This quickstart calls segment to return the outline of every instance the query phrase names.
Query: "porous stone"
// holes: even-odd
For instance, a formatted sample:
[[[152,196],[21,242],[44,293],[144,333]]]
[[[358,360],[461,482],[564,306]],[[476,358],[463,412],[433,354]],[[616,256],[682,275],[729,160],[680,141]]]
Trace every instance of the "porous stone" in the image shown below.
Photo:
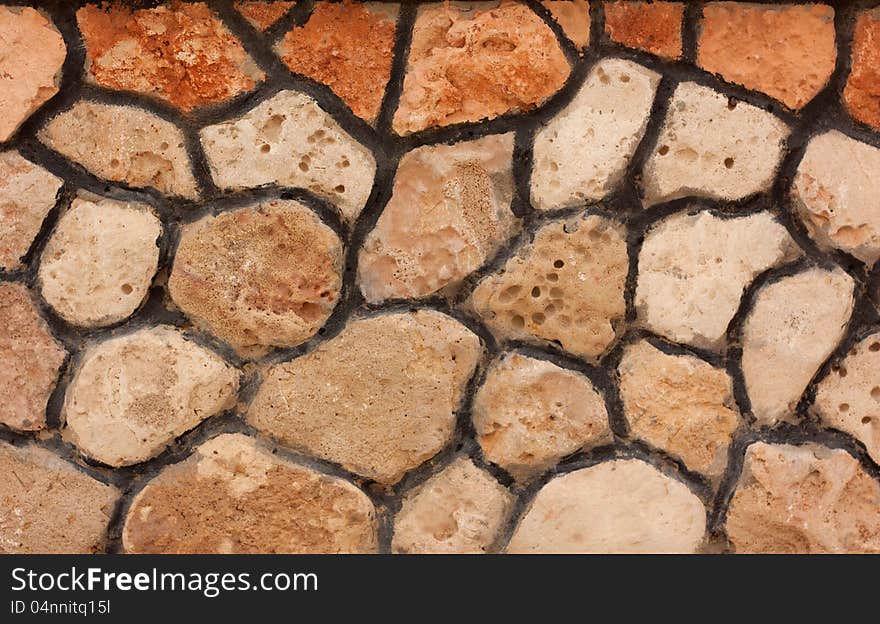
[[[855,119],[880,130],[880,7],[860,12],[857,20],[851,50],[851,69],[843,93],[843,100],[849,112]]]
[[[548,10],[553,18],[563,30],[568,39],[579,48],[583,48],[589,44],[591,20],[590,15],[590,8],[588,0],[541,0],[541,4]]]
[[[515,189],[512,170],[513,133],[453,144],[420,147],[408,153],[401,159],[395,178],[392,196],[373,230],[367,237],[359,256],[358,277],[363,295],[370,303],[390,298],[413,298],[453,289],[469,274],[484,264],[512,234],[518,222],[509,208]]]
[[[637,64],[623,59],[611,58],[597,62],[572,101],[542,128],[537,132],[534,142],[533,169],[531,179],[531,200],[536,209],[547,210],[572,206],[601,199],[611,192],[624,175],[628,163],[644,135],[660,75]]]
[[[198,446],[187,460],[166,468],[137,494],[126,517],[122,538],[127,553],[180,554],[186,553],[257,554],[313,554],[371,553],[377,551],[377,524],[375,508],[369,498],[353,484],[278,457],[249,437],[239,434],[223,434]]]
[[[727,514],[726,528],[733,550],[738,553],[795,553],[799,554],[850,553],[880,553],[880,487],[846,451],[809,444],[798,446],[758,442],[748,448],[741,477]]]
[[[158,455],[177,437],[209,417],[233,406],[238,386],[238,373],[214,353],[188,340],[177,330],[169,326],[159,326],[111,338],[87,349],[67,390],[63,407],[64,437],[88,457],[114,467],[134,464]]]
[[[240,0],[236,0],[234,4],[237,11],[249,22],[256,28],[260,30],[265,31],[281,19],[294,5],[296,1],[286,1]]]
[[[520,554],[637,553],[693,553],[701,544],[705,530],[705,510],[699,499],[683,484],[663,474],[641,460],[630,459],[609,461],[554,478],[540,490],[516,530],[507,548],[507,552]]]
[[[682,48],[682,24],[684,4],[680,2],[634,2],[628,1],[604,2],[605,29],[611,40],[631,48],[640,49],[667,59],[680,59]]]
[[[529,357],[516,353],[509,353],[493,364],[475,397],[471,413],[477,438],[486,459],[502,467],[518,480],[525,481],[550,468],[567,455],[611,442],[612,438],[603,397],[597,392],[588,378],[580,373],[562,368],[550,362]]]
[[[337,336],[306,355],[270,369],[249,410],[248,422],[294,449],[336,462],[353,472],[388,486],[395,483],[408,471],[436,454],[450,440],[455,424],[455,415],[465,386],[475,368],[482,350],[479,338],[451,317],[429,310],[406,313],[389,313],[353,321]]]

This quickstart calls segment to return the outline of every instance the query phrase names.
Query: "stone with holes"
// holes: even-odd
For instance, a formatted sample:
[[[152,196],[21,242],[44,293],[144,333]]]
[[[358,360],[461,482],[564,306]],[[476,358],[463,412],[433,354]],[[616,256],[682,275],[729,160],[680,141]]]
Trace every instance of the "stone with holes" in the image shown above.
[[[682,27],[684,4],[680,2],[638,2],[626,0],[604,3],[605,28],[610,39],[625,46],[642,50],[667,59],[679,59],[682,51]]]
[[[843,93],[843,100],[849,112],[855,119],[876,129],[880,129],[880,8],[874,8],[860,12],[856,23],[852,47],[851,69]]]
[[[295,1],[275,0],[277,1],[251,0],[235,0],[234,7],[242,16],[256,28],[260,30],[265,31],[276,23],[296,4]]]
[[[591,23],[590,14],[590,6],[588,0],[541,0],[541,4],[548,10],[553,18],[559,25],[570,40],[579,48],[583,48],[589,44]]]

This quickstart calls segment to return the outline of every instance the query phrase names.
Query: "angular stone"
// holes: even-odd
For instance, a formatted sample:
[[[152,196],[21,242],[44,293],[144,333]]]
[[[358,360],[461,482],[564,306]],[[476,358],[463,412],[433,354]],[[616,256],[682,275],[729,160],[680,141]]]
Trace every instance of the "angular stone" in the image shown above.
[[[840,269],[829,271],[817,268],[811,268],[763,287],[758,293],[743,330],[742,368],[753,412],[759,424],[771,425],[781,420],[788,420],[805,389],[821,365],[831,354],[843,336],[852,313],[854,285],[852,278]]]
[[[490,475],[476,466],[468,459],[458,459],[430,479],[407,494],[395,519],[392,549],[394,553],[415,554],[483,554],[491,547],[513,504],[513,496]]]
[[[90,458],[114,467],[134,464],[158,455],[178,436],[193,428],[205,419],[234,405],[238,386],[238,373],[214,353],[188,340],[177,330],[169,326],[158,326],[111,338],[87,349],[66,392],[63,409],[64,437]]]
[[[627,166],[645,132],[660,75],[637,64],[623,59],[610,58],[597,62],[573,100],[537,133],[534,142],[534,156],[531,180],[531,200],[536,209],[547,210],[573,206],[601,199],[611,192],[624,175]]]
[[[268,200],[256,205],[204,218],[184,227],[168,285],[171,298],[193,320],[246,356],[260,356],[275,346],[296,346],[312,337],[331,314],[339,299],[343,258],[341,242],[334,231],[320,220],[316,214],[298,202],[286,200]]]
[[[769,189],[783,154],[784,145],[790,131],[787,125],[774,115],[754,106],[733,100],[709,88],[687,81],[676,88],[653,153],[646,164],[644,174],[646,203],[651,204],[691,195],[727,200],[735,200]]]
[[[597,392],[588,378],[580,373],[562,368],[552,363],[510,352],[491,367],[474,400],[472,416],[477,438],[486,459],[502,467],[518,480],[525,481],[550,468],[568,454],[613,442],[603,397]]]
[[[126,517],[122,539],[127,553],[179,554],[188,553],[257,554],[368,553],[377,551],[377,524],[375,508],[369,498],[353,484],[278,457],[249,437],[239,434],[223,434],[198,446],[187,460],[166,468],[137,494]]]
[[[248,412],[248,422],[292,448],[342,465],[348,470],[386,485],[395,484],[405,473],[436,454],[450,440],[455,424],[455,416],[464,388],[474,370],[482,350],[478,337],[452,318],[437,312],[426,310],[408,313],[390,313],[352,321],[340,334],[308,354],[270,369]]]
[[[238,118],[201,129],[200,135],[215,182],[224,189],[233,190],[272,184],[304,188],[339,206],[344,219],[354,220],[362,209],[371,191],[376,164],[372,153],[343,130],[336,121],[311,98],[295,91],[282,91]]]
[[[271,2],[260,0],[236,0],[234,4],[235,9],[249,22],[256,28],[260,30],[265,31],[281,19],[294,5],[296,1],[284,1],[280,0]]]
[[[701,544],[705,530],[705,510],[700,500],[683,484],[663,474],[641,460],[630,459],[609,461],[554,478],[540,490],[516,530],[507,548],[507,552],[520,554],[639,553],[693,553]]]
[[[880,487],[846,451],[809,444],[801,446],[767,444],[759,441],[748,448],[742,474],[727,515],[726,528],[731,543],[736,553],[795,553],[799,554],[848,553],[880,553]]]
[[[849,112],[855,119],[880,130],[880,7],[861,12],[857,20],[851,52],[851,68],[843,94],[843,100]]]
[[[432,127],[491,119],[503,114],[528,110],[542,104],[564,84],[571,70],[553,32],[546,23],[525,5],[504,0],[500,3],[476,3],[454,2],[420,7],[414,28],[400,102],[392,126],[398,134],[408,134]]]
[[[452,290],[469,274],[484,264],[512,234],[518,222],[509,208],[515,189],[512,170],[513,133],[453,144],[420,147],[403,156],[396,173],[392,197],[384,209],[374,229],[368,236],[360,253],[358,269],[360,287],[367,301],[374,302],[390,298],[413,298]]]
[[[615,1],[604,3],[605,29],[611,40],[631,48],[636,48],[667,59],[680,59],[682,51],[682,27],[684,4],[680,2],[650,2]]]
[[[590,8],[588,0],[541,0],[541,4],[549,11],[553,18],[562,28],[567,37],[579,48],[583,48],[589,44],[591,23],[590,14]]]

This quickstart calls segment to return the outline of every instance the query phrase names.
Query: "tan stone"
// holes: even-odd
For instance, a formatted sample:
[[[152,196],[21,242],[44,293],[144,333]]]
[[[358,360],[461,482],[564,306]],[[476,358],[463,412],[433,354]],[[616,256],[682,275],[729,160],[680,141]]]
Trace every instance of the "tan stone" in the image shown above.
[[[484,264],[512,234],[518,223],[510,210],[514,189],[512,168],[513,134],[505,134],[449,145],[425,146],[407,153],[401,160],[395,178],[393,193],[374,229],[368,236],[359,255],[358,277],[361,288],[367,301],[374,302],[390,298],[410,298],[454,290],[467,275]]]
[[[341,464],[348,470],[386,485],[396,483],[405,473],[436,454],[450,440],[464,387],[474,370],[482,350],[478,337],[452,318],[437,312],[426,310],[408,313],[390,313],[352,321],[340,334],[308,354],[270,369],[248,412],[248,422],[292,448]]]
[[[590,14],[590,8],[588,0],[541,0],[541,4],[549,11],[553,18],[562,28],[567,37],[579,48],[583,48],[589,44],[591,23]]]
[[[682,50],[682,27],[684,8],[684,2],[637,2],[626,0],[624,1],[604,2],[605,30],[612,40],[628,47],[640,49],[667,59],[680,59]]]
[[[166,468],[137,494],[126,517],[122,543],[127,553],[181,554],[186,553],[258,554],[369,553],[377,550],[377,524],[375,508],[367,496],[352,484],[278,457],[252,439],[240,434],[223,434],[199,446],[187,460]]]
[[[261,0],[235,0],[234,6],[239,13],[256,28],[260,30],[265,31],[277,22],[295,5],[295,1],[283,1],[281,0],[269,2]]]
[[[855,119],[880,130],[880,7],[861,11],[857,19],[851,50],[851,69],[843,93],[843,100],[850,113]]]

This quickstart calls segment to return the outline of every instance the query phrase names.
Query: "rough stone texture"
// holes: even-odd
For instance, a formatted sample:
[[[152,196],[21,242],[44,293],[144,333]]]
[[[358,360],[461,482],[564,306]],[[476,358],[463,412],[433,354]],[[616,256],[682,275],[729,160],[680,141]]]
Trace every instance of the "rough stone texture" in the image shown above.
[[[774,445],[759,442],[748,447],[742,474],[727,515],[727,534],[736,553],[788,553],[809,554],[832,553],[880,553],[880,485],[863,471],[858,462],[843,450],[827,448],[812,444],[802,446]]]
[[[77,198],[59,221],[41,256],[39,278],[42,295],[60,316],[75,326],[95,327],[116,323],[130,316],[141,304],[147,295],[160,256],[157,242],[162,230],[159,220],[146,205],[95,198]]]
[[[392,196],[373,230],[368,236],[360,253],[358,279],[365,298],[371,302],[392,298],[413,298],[453,289],[469,274],[484,264],[512,234],[518,222],[510,210],[514,189],[512,162],[514,135],[509,133],[455,144],[420,147],[406,154],[401,160],[396,174]]]
[[[190,458],[165,469],[136,496],[126,518],[123,534],[125,552],[165,554],[196,553],[249,554],[369,553],[377,550],[376,512],[369,498],[352,484],[280,458],[258,445],[255,440],[240,434],[223,434],[199,446]]]
[[[843,99],[849,112],[857,120],[880,130],[880,7],[875,9],[863,11],[859,16],[856,24],[851,54],[852,58],[852,67],[843,92]]]
[[[83,166],[88,171],[101,178],[135,187],[152,187],[163,193],[194,199],[198,194],[196,183],[191,170],[182,132],[173,124],[139,108],[81,100],[49,122],[39,133],[40,140],[49,147]]]
[[[5,475],[0,484],[0,554],[86,554],[102,551],[105,545],[106,532],[119,496],[118,490],[94,479],[44,449],[31,445],[15,447],[0,440],[0,474]]]
[[[573,100],[538,132],[535,138],[531,190],[532,203],[536,208],[544,210],[573,206],[601,199],[611,192],[624,175],[627,165],[644,134],[660,76],[638,64],[626,60],[613,58],[599,61],[593,68]]]
[[[742,367],[753,413],[760,424],[772,425],[780,420],[788,420],[804,390],[820,366],[831,354],[843,335],[852,313],[854,281],[839,268],[833,271],[811,268],[763,287],[758,293],[743,330]]]
[[[772,6],[732,2],[716,2],[704,6],[699,36],[697,61],[702,68],[719,75],[727,81],[740,84],[749,89],[763,92],[779,100],[792,109],[799,109],[816,96],[826,84],[834,70],[836,59],[836,50],[833,7],[819,4]]]
[[[682,25],[684,4],[679,2],[642,2],[616,1],[604,3],[605,29],[611,40],[631,48],[637,48],[667,59],[679,59],[682,51]]]
[[[505,1],[499,3],[455,3],[421,6],[415,23],[400,103],[392,126],[398,134],[406,134],[432,127],[493,118],[506,113],[525,111],[541,104],[558,90],[568,78],[570,68],[552,30],[526,5]]]
[[[353,220],[361,211],[371,191],[376,164],[372,153],[344,131],[332,117],[320,108],[312,98],[294,91],[282,91],[238,118],[204,128],[200,134],[214,180],[220,187],[230,190],[273,184],[305,188],[337,205],[346,219]]]
[[[461,458],[451,464],[407,495],[395,519],[392,549],[394,553],[419,554],[481,554],[486,552],[493,543],[514,501],[513,496],[490,475],[476,466],[468,459]]]
[[[690,195],[695,195],[727,200],[736,200],[769,188],[782,156],[784,144],[789,134],[788,126],[774,115],[749,104],[735,101],[709,88],[686,81],[676,88],[654,150],[645,166],[645,202],[651,204]]]
[[[29,7],[0,6],[0,112],[0,142],[5,141],[11,137],[23,121],[58,92],[61,71],[66,55],[66,47],[61,35],[52,23],[38,11]]]
[[[540,490],[516,530],[508,546],[508,552],[529,554],[548,553],[620,553],[693,553],[701,544],[705,530],[705,510],[699,499],[683,484],[662,474],[650,465],[638,459],[610,461],[554,478]]]
[[[84,355],[66,393],[62,416],[65,423],[64,436],[86,456],[111,466],[131,465],[158,455],[178,436],[194,427],[203,420],[234,405],[238,386],[238,373],[214,353],[184,338],[178,330],[168,326],[159,326],[108,339],[89,348]]]
[[[624,288],[628,269],[628,260],[624,228],[617,223],[601,216],[584,213],[566,220],[550,222],[537,231],[532,242],[522,247],[505,265],[503,269],[484,278],[476,287],[469,300],[470,306],[499,338],[507,340],[524,340],[558,344],[563,349],[575,355],[590,358],[599,357],[616,337],[616,326],[625,314]]]
[[[561,27],[568,38],[579,48],[583,48],[589,44],[590,38],[590,8],[588,0],[541,0],[541,4],[549,11],[553,18]]]
[[[704,348],[719,349],[724,345],[727,328],[739,307],[744,290],[763,271],[797,257],[801,252],[784,227],[766,212],[735,218],[723,218],[706,211],[692,215],[680,213],[667,218],[655,225],[646,235],[639,257],[639,271],[635,303],[641,323],[652,331],[676,342],[692,344]]]
[[[46,323],[37,313],[28,290],[20,284],[0,282],[0,344],[0,406],[0,423],[14,429],[28,431],[43,429],[46,425],[46,408],[49,397],[55,385],[59,370],[65,360],[66,352],[62,346],[52,335]]]
[[[236,10],[256,28],[260,30],[265,31],[283,17],[294,5],[296,1],[274,1],[270,2],[259,0],[236,0],[234,4]]]
[[[248,412],[248,422],[293,448],[343,465],[346,469],[386,485],[396,483],[406,472],[436,454],[451,438],[462,392],[476,365],[482,349],[478,337],[455,320],[438,312],[425,310],[411,313],[390,313],[353,321],[338,335],[308,354],[270,369]]]

